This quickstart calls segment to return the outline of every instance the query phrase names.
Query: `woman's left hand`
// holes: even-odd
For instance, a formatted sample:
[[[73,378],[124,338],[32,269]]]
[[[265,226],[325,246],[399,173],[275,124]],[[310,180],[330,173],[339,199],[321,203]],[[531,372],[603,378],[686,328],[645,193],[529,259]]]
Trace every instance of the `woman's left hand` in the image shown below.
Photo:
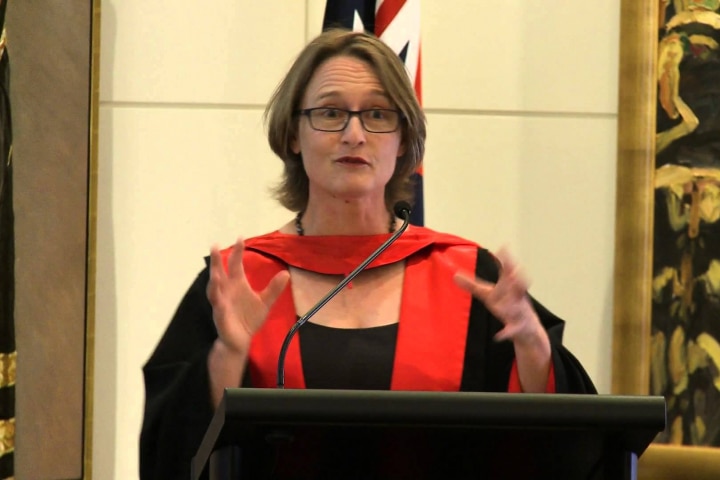
[[[464,273],[457,273],[454,277],[455,283],[481,301],[495,317],[504,324],[504,328],[497,333],[495,337],[496,341],[510,340],[517,344],[534,343],[539,339],[546,336],[537,314],[533,308],[527,293],[528,283],[517,265],[505,249],[501,249],[496,256],[500,263],[500,271],[497,283],[488,282]]]

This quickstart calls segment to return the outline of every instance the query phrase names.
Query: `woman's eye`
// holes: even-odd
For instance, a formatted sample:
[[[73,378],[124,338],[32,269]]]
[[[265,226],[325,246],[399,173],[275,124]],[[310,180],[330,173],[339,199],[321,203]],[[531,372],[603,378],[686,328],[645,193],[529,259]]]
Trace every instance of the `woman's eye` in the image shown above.
[[[339,110],[330,108],[328,109],[321,110],[321,115],[326,118],[337,118],[341,115],[340,114]]]

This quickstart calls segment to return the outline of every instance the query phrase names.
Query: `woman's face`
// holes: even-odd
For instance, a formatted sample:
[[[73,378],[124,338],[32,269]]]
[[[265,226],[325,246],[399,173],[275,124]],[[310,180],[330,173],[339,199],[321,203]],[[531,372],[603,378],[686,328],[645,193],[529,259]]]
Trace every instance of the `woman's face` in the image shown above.
[[[299,120],[298,137],[292,143],[293,152],[302,156],[304,167],[309,179],[310,199],[337,199],[350,200],[368,198],[384,202],[385,187],[394,172],[398,156],[402,155],[401,134],[400,128],[390,133],[372,133],[365,131],[358,116],[353,116],[344,130],[337,132],[320,131],[313,129],[307,116],[301,116]],[[301,109],[329,107],[354,111],[370,109],[395,109],[374,72],[368,64],[354,57],[338,56],[327,60],[318,67],[307,86],[301,105]]]

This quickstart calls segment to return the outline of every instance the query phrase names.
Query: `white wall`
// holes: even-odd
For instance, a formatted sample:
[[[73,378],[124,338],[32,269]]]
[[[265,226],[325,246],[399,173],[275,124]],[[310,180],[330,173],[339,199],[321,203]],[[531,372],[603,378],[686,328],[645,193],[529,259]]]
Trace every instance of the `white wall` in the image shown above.
[[[212,243],[229,244],[239,235],[250,236],[274,229],[291,215],[268,198],[267,189],[278,177],[281,165],[267,147],[260,118],[266,101],[302,45],[320,30],[325,0],[206,0],[104,0],[102,6],[100,145],[94,440],[93,478],[137,479],[137,448],[144,398],[141,370]],[[469,237],[494,250],[506,244],[522,263],[533,283],[530,292],[567,321],[566,344],[582,361],[603,394],[610,391],[613,240],[614,232],[619,2],[594,2],[591,11],[571,0],[547,2],[471,0],[423,0],[422,5],[423,94],[429,126],[425,172],[426,226]]]

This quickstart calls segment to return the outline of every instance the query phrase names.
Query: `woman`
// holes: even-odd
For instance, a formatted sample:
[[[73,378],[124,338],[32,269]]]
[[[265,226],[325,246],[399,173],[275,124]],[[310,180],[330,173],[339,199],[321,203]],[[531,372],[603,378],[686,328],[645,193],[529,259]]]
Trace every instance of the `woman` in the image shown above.
[[[400,60],[388,47],[371,35],[336,30],[323,33],[303,50],[270,101],[266,113],[271,148],[284,161],[284,179],[276,191],[279,201],[298,216],[272,233],[238,242],[226,250],[212,249],[208,266],[188,291],[166,333],[144,369],[147,397],[141,444],[141,475],[145,478],[171,478],[170,467],[184,474],[226,386],[274,387],[280,345],[291,326],[400,225],[392,209],[396,201],[412,199],[408,177],[416,170],[424,153],[425,119]],[[527,284],[508,255],[501,251],[496,258],[473,242],[413,226],[299,330],[286,359],[286,386],[290,388],[337,388],[464,391],[595,392],[591,382],[575,358],[561,344],[563,323],[526,294]]]

